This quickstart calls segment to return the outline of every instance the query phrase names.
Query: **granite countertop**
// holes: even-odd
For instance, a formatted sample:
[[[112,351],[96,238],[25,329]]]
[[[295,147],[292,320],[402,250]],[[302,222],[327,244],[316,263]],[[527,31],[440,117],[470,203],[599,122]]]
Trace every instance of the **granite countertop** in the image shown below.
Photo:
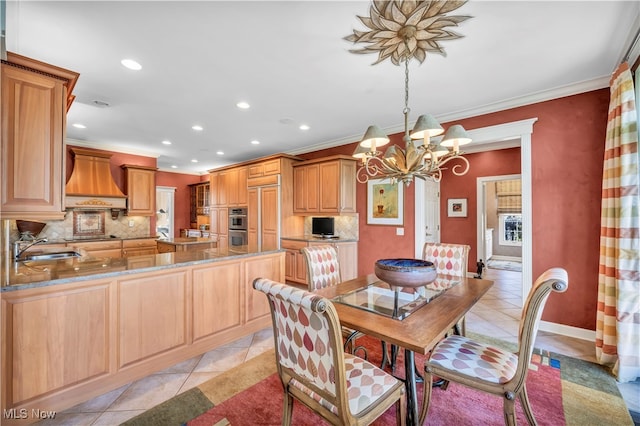
[[[281,237],[281,240],[306,241],[304,242],[325,242],[329,243],[334,242],[334,243],[345,242],[356,242],[359,240],[356,238],[345,238],[338,236],[335,238],[326,238],[318,237],[311,235],[302,235],[298,236]]]
[[[210,243],[217,242],[217,238],[193,237],[177,237],[168,239],[158,240],[158,241],[163,243],[175,245],[184,245],[197,244]]]
[[[120,237],[113,235],[115,236],[98,236],[84,237],[64,239],[50,239],[45,243],[41,243],[36,246],[43,247],[49,244],[65,244],[72,243],[93,242],[126,240],[145,239],[158,239],[158,237],[148,235],[144,236]]]
[[[116,258],[85,256],[55,260],[46,260],[13,262],[9,259],[2,259],[2,284],[0,288],[0,292],[4,292],[76,282],[90,279],[111,277],[198,264],[202,264],[232,259],[280,252],[284,250],[261,251],[250,251],[242,253],[226,249],[211,248],[204,250],[137,256],[122,258]]]

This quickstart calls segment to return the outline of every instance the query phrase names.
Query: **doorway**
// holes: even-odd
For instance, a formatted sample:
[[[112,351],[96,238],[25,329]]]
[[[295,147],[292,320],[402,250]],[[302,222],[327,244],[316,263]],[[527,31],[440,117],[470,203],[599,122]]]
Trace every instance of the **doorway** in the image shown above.
[[[478,210],[479,214],[478,221],[479,228],[477,245],[478,249],[478,256],[488,268],[518,272],[522,272],[522,229],[521,184],[520,175],[477,177]]]
[[[470,130],[468,132],[473,141],[471,144],[465,146],[465,153],[473,153],[499,149],[521,147],[522,220],[522,285],[521,298],[523,303],[532,285],[532,188],[531,143],[534,124],[538,118],[532,118],[524,120]],[[425,240],[424,197],[424,186],[419,179],[415,185],[415,255],[420,258]],[[484,237],[480,223],[477,225],[477,241]],[[481,217],[480,203],[476,203],[478,206],[477,217]]]
[[[174,187],[156,186],[156,236],[162,239],[169,239],[174,237],[174,203],[176,188]]]

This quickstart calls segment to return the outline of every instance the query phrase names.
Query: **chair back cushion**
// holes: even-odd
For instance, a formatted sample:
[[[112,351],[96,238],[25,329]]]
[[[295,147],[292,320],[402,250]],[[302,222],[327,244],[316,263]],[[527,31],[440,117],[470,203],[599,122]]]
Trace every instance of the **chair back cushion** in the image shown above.
[[[423,250],[423,259],[433,262],[436,268],[437,274],[444,274],[459,277],[465,276],[468,268],[468,256],[471,246],[459,244],[435,243],[425,243]]]
[[[276,341],[276,355],[279,363],[319,389],[326,391],[332,395],[336,394],[334,366],[336,362],[344,363],[342,350],[336,351],[336,343],[335,330],[338,325],[334,323],[330,325],[330,317],[324,314],[330,305],[328,300],[315,294],[295,287],[265,279],[257,279],[254,283],[254,288],[265,293],[269,299],[271,305]]]
[[[340,270],[337,250],[331,245],[328,244],[324,245],[317,245],[305,247],[301,249],[306,261],[307,271],[307,275],[309,286],[309,291],[313,292],[323,288],[336,285],[341,282]]]

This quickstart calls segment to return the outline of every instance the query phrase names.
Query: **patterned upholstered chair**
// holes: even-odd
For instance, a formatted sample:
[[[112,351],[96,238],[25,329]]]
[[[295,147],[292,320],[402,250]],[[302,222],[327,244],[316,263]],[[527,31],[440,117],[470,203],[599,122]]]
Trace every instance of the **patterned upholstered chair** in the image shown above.
[[[275,343],[277,368],[284,390],[283,425],[291,424],[294,398],[334,425],[352,425],[369,424],[395,404],[397,424],[405,424],[405,396],[403,383],[367,361],[343,351],[339,319],[331,301],[316,294],[291,286],[258,277],[253,283],[254,288],[266,294],[270,305]]]
[[[525,385],[529,366],[541,316],[546,302],[551,291],[564,292],[568,287],[568,273],[562,268],[551,268],[545,272],[536,280],[526,300],[520,324],[518,340],[518,353],[513,353],[475,341],[463,336],[454,335],[447,337],[438,343],[431,353],[430,359],[425,362],[425,383],[430,383],[434,375],[445,380],[445,387],[451,381],[503,397],[504,422],[508,425],[516,425],[515,406],[515,399],[519,397],[528,421],[532,426],[536,424],[529,402]],[[424,422],[428,412],[432,390],[430,386],[425,386],[420,421],[420,425]]]
[[[468,257],[470,249],[470,245],[441,243],[425,243],[423,250],[423,259],[433,262],[439,275],[436,281],[426,286],[436,290],[449,288],[462,277],[466,276],[468,265]],[[461,321],[453,328],[457,334],[465,335],[465,328],[466,324],[464,316]]]
[[[336,285],[341,282],[340,268],[337,251],[333,245],[326,244],[303,247],[301,250],[305,258],[307,270],[308,290],[311,292],[327,287]]]
[[[306,264],[308,285],[308,291],[313,292],[331,286],[337,285],[341,282],[340,267],[337,251],[333,245],[326,244],[303,247],[301,250],[304,256]],[[353,353],[358,349],[363,349],[366,360],[366,350],[363,348],[357,348],[355,344],[356,339],[364,334],[343,327],[343,336],[345,340],[345,349],[349,348],[349,352]]]

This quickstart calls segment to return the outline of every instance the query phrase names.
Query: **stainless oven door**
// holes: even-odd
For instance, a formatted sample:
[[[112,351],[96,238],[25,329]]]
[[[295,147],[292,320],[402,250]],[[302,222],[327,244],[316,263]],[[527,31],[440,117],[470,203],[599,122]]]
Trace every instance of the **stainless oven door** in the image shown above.
[[[229,230],[229,235],[228,233],[229,238],[228,243],[230,251],[239,252],[246,252],[247,250],[248,239],[248,235],[246,230]]]

